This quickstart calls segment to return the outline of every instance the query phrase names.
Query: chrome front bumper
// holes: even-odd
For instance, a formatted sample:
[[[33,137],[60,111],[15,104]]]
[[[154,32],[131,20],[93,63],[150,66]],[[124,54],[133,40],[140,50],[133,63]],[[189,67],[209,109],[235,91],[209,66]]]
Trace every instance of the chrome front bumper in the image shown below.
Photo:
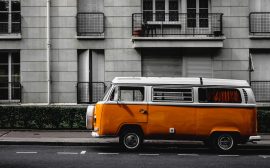
[[[98,133],[93,131],[92,134],[91,132],[92,137],[96,138],[100,137]]]
[[[250,136],[249,138],[249,142],[261,141],[259,140],[261,140],[261,136]]]

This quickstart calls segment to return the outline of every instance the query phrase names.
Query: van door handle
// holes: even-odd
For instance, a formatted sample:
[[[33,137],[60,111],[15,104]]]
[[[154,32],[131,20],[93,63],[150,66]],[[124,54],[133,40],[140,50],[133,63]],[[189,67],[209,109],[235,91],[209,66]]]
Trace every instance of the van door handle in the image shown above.
[[[139,112],[143,114],[147,114],[147,110],[141,109]]]

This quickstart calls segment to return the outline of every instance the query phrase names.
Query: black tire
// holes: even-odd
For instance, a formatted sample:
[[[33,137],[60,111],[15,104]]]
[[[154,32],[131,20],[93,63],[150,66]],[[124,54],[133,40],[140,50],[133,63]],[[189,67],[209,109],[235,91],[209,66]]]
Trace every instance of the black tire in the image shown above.
[[[216,152],[223,153],[230,153],[236,150],[238,141],[237,140],[237,136],[233,134],[227,133],[221,133],[213,135],[212,140],[212,150],[213,148]]]
[[[143,134],[140,132],[142,131],[129,129],[124,131],[123,130],[123,134],[122,132],[119,138],[119,141],[120,145],[124,148],[123,149],[130,151],[136,151],[140,149],[142,145],[143,141]]]

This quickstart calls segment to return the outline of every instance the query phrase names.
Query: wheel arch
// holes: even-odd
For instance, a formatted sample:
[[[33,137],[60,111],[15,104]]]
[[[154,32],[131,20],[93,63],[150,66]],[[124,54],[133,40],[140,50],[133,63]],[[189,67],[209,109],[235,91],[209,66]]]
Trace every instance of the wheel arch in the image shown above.
[[[129,130],[135,130],[139,131],[143,136],[144,134],[143,130],[141,126],[137,124],[123,124],[118,130],[117,134],[115,135],[120,136],[124,131]]]

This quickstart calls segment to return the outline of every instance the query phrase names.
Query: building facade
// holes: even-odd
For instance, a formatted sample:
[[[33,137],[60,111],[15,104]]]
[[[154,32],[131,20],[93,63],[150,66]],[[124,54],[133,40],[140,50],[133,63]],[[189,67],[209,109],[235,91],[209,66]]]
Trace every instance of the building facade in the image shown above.
[[[258,101],[263,102],[270,101],[270,34],[270,0],[0,0],[0,102],[4,103],[73,104],[94,102],[101,98],[106,86],[115,77],[128,76],[163,77],[196,77],[242,79],[250,81]]]

